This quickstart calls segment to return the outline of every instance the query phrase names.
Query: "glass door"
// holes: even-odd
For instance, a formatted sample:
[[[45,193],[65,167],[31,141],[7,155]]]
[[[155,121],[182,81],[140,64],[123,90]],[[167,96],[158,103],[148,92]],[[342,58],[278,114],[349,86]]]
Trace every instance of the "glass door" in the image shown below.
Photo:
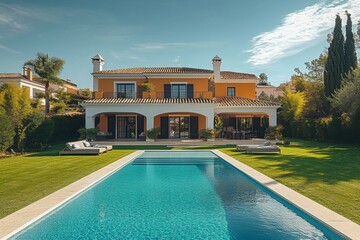
[[[185,139],[189,138],[189,117],[184,117],[177,116],[173,117],[169,117],[169,138],[174,139],[180,139],[178,138],[184,139],[185,137]]]
[[[117,116],[117,138],[120,139],[127,139],[125,138],[131,139],[131,138],[135,139],[136,137],[136,116]]]
[[[117,84],[117,98],[135,98],[135,84],[131,84],[125,83],[124,84],[120,83],[122,84]]]

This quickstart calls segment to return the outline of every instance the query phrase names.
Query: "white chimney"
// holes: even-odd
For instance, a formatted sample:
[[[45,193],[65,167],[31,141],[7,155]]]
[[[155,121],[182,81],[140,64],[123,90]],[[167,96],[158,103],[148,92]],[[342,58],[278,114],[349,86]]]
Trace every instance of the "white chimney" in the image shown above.
[[[102,67],[104,64],[104,59],[98,54],[93,57],[92,56],[93,69],[93,73],[100,71],[102,71]],[[93,77],[93,91],[98,91],[98,78],[94,76]]]
[[[93,72],[95,72],[102,71],[102,67],[104,64],[104,59],[98,54],[92,58],[93,68]]]
[[[221,78],[220,76],[220,72],[221,62],[222,60],[217,54],[212,60],[214,75],[214,82],[220,82]]]

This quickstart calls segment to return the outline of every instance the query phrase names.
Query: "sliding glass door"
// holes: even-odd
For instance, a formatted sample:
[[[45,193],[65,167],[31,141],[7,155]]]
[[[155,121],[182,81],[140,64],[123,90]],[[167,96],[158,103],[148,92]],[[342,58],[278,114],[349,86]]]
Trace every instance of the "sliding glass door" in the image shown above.
[[[117,84],[117,98],[135,98],[136,96],[135,88],[135,84],[129,83],[120,83],[122,84]]]
[[[120,139],[135,139],[136,137],[136,116],[117,116],[117,138]]]
[[[170,116],[169,119],[169,138],[174,139],[180,138],[181,139],[185,139],[189,138],[189,117],[183,116]]]

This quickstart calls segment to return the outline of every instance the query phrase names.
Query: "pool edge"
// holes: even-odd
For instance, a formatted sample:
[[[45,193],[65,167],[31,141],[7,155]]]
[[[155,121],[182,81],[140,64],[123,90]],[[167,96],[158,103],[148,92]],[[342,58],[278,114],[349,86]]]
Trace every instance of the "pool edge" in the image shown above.
[[[331,229],[338,232],[346,237],[350,239],[360,239],[360,225],[329,209],[322,205],[299,193],[269,177],[241,162],[224,153],[219,150],[210,150],[215,154],[233,166],[237,169],[244,173],[252,179],[279,196],[295,206],[304,212],[308,214]]]
[[[117,160],[92,173],[46,196],[5,217],[0,220],[0,239],[7,239],[11,237],[58,207],[92,186],[110,175],[114,172],[124,167],[145,151],[143,150],[138,150]]]

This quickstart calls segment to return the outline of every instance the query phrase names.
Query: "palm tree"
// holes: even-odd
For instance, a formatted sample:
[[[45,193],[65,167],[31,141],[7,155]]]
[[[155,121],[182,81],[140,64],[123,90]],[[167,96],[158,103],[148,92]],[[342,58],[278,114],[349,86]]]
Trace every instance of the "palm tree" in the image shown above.
[[[61,80],[58,76],[62,70],[64,65],[65,61],[57,57],[53,57],[49,58],[48,54],[41,53],[37,53],[37,58],[32,60],[26,61],[23,66],[28,66],[32,67],[36,74],[40,76],[43,80],[45,83],[45,113],[49,113],[50,108],[49,99],[50,92],[49,85],[51,83],[59,83],[62,81]]]

